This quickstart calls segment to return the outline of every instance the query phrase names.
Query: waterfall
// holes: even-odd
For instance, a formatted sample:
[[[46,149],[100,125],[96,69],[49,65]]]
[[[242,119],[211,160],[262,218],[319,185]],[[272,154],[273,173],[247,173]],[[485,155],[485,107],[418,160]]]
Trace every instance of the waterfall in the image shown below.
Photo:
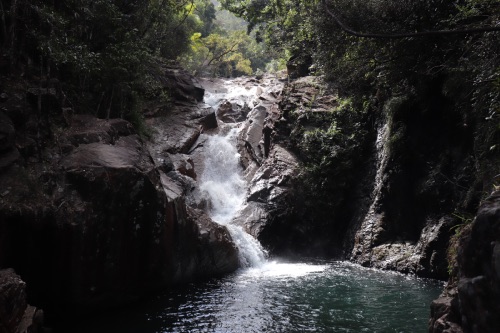
[[[238,128],[234,127],[229,129],[226,134],[220,133],[216,135],[209,136],[206,143],[205,152],[205,167],[200,179],[200,190],[207,194],[210,201],[210,205],[209,213],[212,219],[216,222],[227,227],[239,251],[239,258],[241,267],[253,267],[258,266],[265,262],[266,254],[259,242],[254,238],[243,230],[241,226],[230,224],[244,203],[246,194],[245,181],[242,175],[242,169],[240,165],[240,156],[236,148],[236,139],[238,132]]]

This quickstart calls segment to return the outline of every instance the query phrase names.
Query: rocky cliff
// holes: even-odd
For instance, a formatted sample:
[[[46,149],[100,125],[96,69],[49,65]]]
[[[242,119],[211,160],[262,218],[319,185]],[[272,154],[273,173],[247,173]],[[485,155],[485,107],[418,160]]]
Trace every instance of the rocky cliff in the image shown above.
[[[498,137],[498,132],[492,131],[491,123],[480,116],[473,118],[465,112],[457,111],[455,102],[444,94],[439,83],[425,88],[418,94],[357,102],[347,97],[339,97],[335,86],[324,83],[319,78],[307,77],[292,82],[284,88],[277,115],[266,114],[272,122],[271,156],[261,164],[257,175],[281,174],[283,179],[289,178],[286,195],[280,195],[280,200],[266,209],[270,213],[254,232],[265,245],[277,254],[322,255],[343,258],[368,266],[442,279],[448,277],[447,249],[454,227],[469,218],[486,192],[491,188],[496,172],[488,163],[498,159],[497,147],[474,132],[489,129],[489,138]],[[267,187],[256,178],[250,188],[249,201],[273,202],[273,187]],[[280,171],[280,160],[291,166]],[[250,222],[249,229],[254,228],[255,223]],[[292,163],[290,158],[283,156],[294,156]]]
[[[431,306],[431,319],[429,325],[429,333],[460,333],[464,332],[477,333],[489,333],[498,332],[500,325],[498,315],[500,311],[500,305],[498,301],[500,297],[500,192],[495,192],[482,204],[474,220],[461,227],[460,231],[457,235],[457,242],[452,248],[451,259],[453,263],[454,273],[448,282],[447,286],[441,297],[433,302]]]
[[[202,212],[188,206],[185,201],[185,178],[197,176],[182,154],[187,152],[203,129],[215,126],[213,110],[197,104],[203,96],[203,89],[180,69],[170,67],[165,74],[165,82],[175,98],[170,104],[151,104],[147,111],[154,138],[148,144],[137,134],[131,124],[121,119],[98,119],[91,115],[76,115],[71,108],[64,108],[57,90],[51,87],[27,89],[12,82],[2,84],[0,108],[0,268],[14,268],[27,284],[27,294],[30,302],[45,309],[49,317],[63,313],[75,314],[132,301],[150,292],[172,286],[176,283],[225,274],[236,269],[238,265],[237,251],[226,229],[216,224]]]

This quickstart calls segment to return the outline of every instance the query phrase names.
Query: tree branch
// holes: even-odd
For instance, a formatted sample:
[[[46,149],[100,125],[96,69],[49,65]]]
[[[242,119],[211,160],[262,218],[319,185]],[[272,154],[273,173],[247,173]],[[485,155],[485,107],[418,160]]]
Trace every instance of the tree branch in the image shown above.
[[[334,20],[341,29],[349,34],[359,37],[366,38],[393,39],[397,39],[415,37],[423,37],[445,35],[471,34],[500,31],[500,26],[491,26],[487,27],[485,26],[477,28],[458,30],[438,30],[408,33],[385,34],[383,33],[371,33],[359,32],[354,30],[342,22],[329,8],[326,0],[322,0],[324,7],[326,11]]]
[[[211,63],[215,61],[215,60],[219,60],[224,56],[232,52],[234,52],[234,50],[239,44],[240,43],[236,43],[233,45],[227,50],[216,56],[212,57],[212,59],[207,63],[207,67],[211,65]]]

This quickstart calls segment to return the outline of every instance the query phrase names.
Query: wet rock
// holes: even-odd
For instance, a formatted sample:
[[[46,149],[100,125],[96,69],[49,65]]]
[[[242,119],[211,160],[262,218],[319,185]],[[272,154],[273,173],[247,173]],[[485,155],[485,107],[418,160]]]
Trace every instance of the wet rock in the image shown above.
[[[250,109],[245,103],[240,103],[228,101],[226,100],[220,104],[217,113],[217,118],[221,121],[225,123],[237,123],[245,120]]]
[[[235,220],[246,228],[253,236],[258,238],[263,230],[271,225],[281,210],[281,214],[288,209],[289,196],[293,195],[290,182],[292,178],[297,172],[298,163],[296,157],[282,147],[275,145],[272,150],[269,157],[255,172],[252,179],[249,184],[248,192],[245,205],[241,213]]]
[[[258,164],[261,164],[263,159],[265,156],[265,150],[263,145],[264,129],[264,125],[268,112],[267,113],[268,108],[263,105],[258,105],[248,114],[249,121],[245,122],[241,131],[239,139],[241,140],[246,150],[243,161],[244,165],[248,165],[251,159]]]
[[[374,215],[371,224],[365,224],[364,228],[371,230],[371,237],[367,238],[360,238],[367,234],[361,228],[355,240],[352,260],[362,265],[388,270],[393,270],[405,273],[410,273],[431,278],[441,278],[447,274],[446,257],[445,256],[450,235],[451,221],[443,218],[435,224],[431,219],[423,229],[417,242],[405,241],[392,241],[388,242],[384,241],[379,246],[381,236],[384,232],[384,215]],[[363,246],[369,248],[369,251],[364,250]]]
[[[199,243],[197,253],[195,271],[193,276],[204,277],[220,276],[234,271],[239,267],[238,250],[232,240],[227,228],[224,227],[212,221],[206,214],[199,210],[187,209],[188,218],[196,224]]]
[[[190,156],[182,154],[174,154],[169,156],[169,160],[171,161],[173,170],[175,170],[181,174],[189,177],[195,180],[196,180],[197,176],[195,171],[194,169],[194,165],[193,161]]]

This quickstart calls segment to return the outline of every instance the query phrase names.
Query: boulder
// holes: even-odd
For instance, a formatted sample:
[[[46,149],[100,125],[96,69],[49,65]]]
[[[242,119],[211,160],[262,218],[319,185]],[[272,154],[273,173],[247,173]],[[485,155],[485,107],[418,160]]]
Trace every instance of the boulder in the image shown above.
[[[187,176],[193,179],[194,180],[196,180],[197,176],[197,175],[194,169],[194,163],[190,156],[189,155],[181,154],[173,154],[169,155],[168,159],[172,165],[172,169],[176,171],[185,176]]]
[[[291,79],[294,79],[310,75],[310,68],[313,63],[311,55],[307,54],[295,54],[287,61],[286,65],[288,77]]]
[[[273,223],[280,224],[275,221],[278,216],[283,214],[289,209],[288,205],[293,194],[291,181],[298,171],[298,160],[293,154],[279,145],[274,145],[268,158],[264,160],[263,164],[254,171],[253,176],[249,184],[246,202],[242,211],[236,218],[237,223],[244,226],[249,233],[263,241],[265,246],[273,246],[272,239],[269,234],[265,234],[272,228],[276,228],[277,225],[272,226]],[[264,236],[260,234],[264,231]]]
[[[245,120],[250,109],[245,103],[237,102],[233,102],[225,100],[218,107],[216,115],[219,120],[225,123],[237,123]]]
[[[217,127],[217,122],[214,110],[209,106],[203,103],[193,105],[179,105],[161,106],[162,111],[147,119],[146,122],[151,130],[152,134],[151,140],[147,143],[149,150],[155,161],[161,163],[167,154],[188,154],[198,139],[201,133],[208,131]]]
[[[202,102],[204,94],[204,89],[196,79],[186,71],[179,67],[169,67],[165,69],[164,84],[169,88],[172,95],[177,101],[196,102]]]

